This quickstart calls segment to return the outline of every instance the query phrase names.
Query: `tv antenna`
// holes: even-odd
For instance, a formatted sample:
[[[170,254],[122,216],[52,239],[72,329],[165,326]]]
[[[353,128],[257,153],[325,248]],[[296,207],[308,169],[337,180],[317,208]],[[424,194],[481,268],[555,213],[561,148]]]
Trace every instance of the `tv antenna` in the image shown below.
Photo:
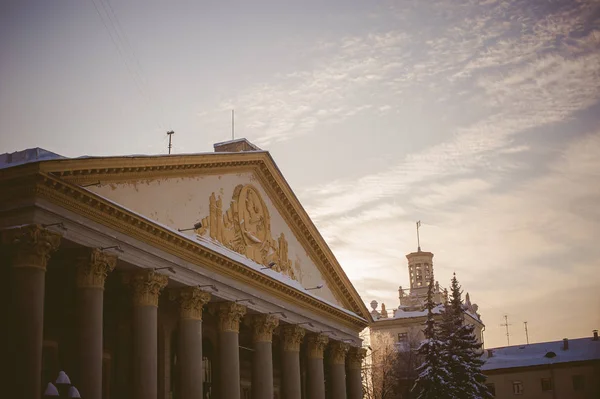
[[[416,222],[417,239],[418,245],[418,252],[420,252],[421,251],[420,242],[419,230],[421,225],[421,221],[420,220]]]
[[[234,140],[234,126],[235,128],[234,121],[234,111],[232,108],[232,122],[231,120],[232,124],[232,140]]]
[[[168,146],[168,154],[171,154],[172,144],[172,136],[174,133],[174,131],[170,130],[172,131],[168,131],[167,134],[169,139]]]
[[[512,325],[508,323],[508,317],[506,314],[504,315],[505,323],[500,325],[507,328],[506,329],[507,345],[508,346],[510,346],[509,335],[509,326]]]
[[[524,326],[526,337],[526,341],[528,346],[529,344],[528,332],[527,323],[529,322],[525,321],[524,322]]]

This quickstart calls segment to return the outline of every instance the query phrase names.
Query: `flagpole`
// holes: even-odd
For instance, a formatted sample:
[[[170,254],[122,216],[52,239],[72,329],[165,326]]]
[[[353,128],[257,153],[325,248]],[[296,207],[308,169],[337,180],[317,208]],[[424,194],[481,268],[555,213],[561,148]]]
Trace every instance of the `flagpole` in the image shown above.
[[[418,249],[418,253],[419,252],[421,251],[420,244],[419,228],[421,224],[421,222],[419,221],[416,222],[417,232]]]

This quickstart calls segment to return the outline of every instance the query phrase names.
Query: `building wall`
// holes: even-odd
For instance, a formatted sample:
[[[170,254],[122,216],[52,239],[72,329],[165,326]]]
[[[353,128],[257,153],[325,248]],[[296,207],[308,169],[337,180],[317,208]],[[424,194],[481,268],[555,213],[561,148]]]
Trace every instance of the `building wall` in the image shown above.
[[[239,185],[251,185],[258,191],[269,212],[271,235],[275,240],[283,233],[288,243],[288,257],[292,264],[296,279],[305,287],[313,287],[325,282],[323,276],[275,206],[254,174],[249,171],[229,174],[196,176],[179,178],[159,178],[151,180],[103,184],[98,187],[89,187],[90,190],[121,205],[155,221],[174,229],[191,227],[197,222],[210,215],[210,196],[214,193],[217,198],[221,197],[223,212],[230,208],[230,203],[234,195],[235,188]],[[336,304],[342,305],[326,284],[322,289],[314,291],[312,293]],[[191,231],[184,234],[194,235]]]
[[[595,364],[581,365],[556,365],[552,368],[544,367],[513,369],[504,373],[500,370],[491,371],[487,376],[486,384],[494,384],[496,394],[494,398],[503,399],[513,398],[524,399],[585,399],[600,398],[600,362]],[[573,388],[573,379],[574,375],[583,375],[585,381],[583,390],[577,392]],[[553,390],[542,392],[542,378],[553,380]],[[513,383],[517,381],[521,381],[523,388],[522,394],[514,394]]]
[[[398,341],[399,333],[407,333],[408,335],[409,341],[415,341],[418,343],[424,339],[423,331],[426,317],[415,317],[417,318],[393,319],[384,320],[377,321],[371,325],[371,335],[376,332],[393,335],[395,341]],[[472,318],[467,316],[465,320],[468,323],[475,325],[474,333],[479,343],[482,343],[482,334],[483,324],[476,322]],[[437,321],[441,321],[441,316],[436,314],[435,318]]]

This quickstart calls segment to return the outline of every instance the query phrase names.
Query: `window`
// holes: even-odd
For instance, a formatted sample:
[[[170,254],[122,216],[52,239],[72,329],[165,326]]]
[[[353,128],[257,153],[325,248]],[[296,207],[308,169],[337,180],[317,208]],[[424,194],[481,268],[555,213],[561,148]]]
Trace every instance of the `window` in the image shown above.
[[[513,381],[513,394],[518,395],[524,394],[523,393],[523,383],[520,381]]]
[[[541,387],[543,392],[550,391],[552,391],[552,382],[551,378],[542,378],[541,381]]]
[[[398,333],[398,342],[401,343],[407,343],[408,341],[408,333],[404,332],[402,333]]]
[[[486,386],[488,390],[492,396],[493,397],[495,397],[496,396],[495,385],[494,383],[487,383]]]
[[[584,375],[573,375],[572,378],[573,390],[576,391],[583,391],[585,388],[585,379]]]

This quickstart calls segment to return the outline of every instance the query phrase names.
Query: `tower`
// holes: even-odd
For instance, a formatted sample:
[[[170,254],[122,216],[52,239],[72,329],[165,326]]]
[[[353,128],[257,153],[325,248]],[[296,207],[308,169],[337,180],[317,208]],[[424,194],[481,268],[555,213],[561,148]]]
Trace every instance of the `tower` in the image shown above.
[[[424,252],[419,249],[417,252],[413,252],[407,255],[408,264],[410,280],[410,291],[415,293],[417,296],[426,295],[429,282],[433,275],[433,258],[434,254],[430,252]]]

